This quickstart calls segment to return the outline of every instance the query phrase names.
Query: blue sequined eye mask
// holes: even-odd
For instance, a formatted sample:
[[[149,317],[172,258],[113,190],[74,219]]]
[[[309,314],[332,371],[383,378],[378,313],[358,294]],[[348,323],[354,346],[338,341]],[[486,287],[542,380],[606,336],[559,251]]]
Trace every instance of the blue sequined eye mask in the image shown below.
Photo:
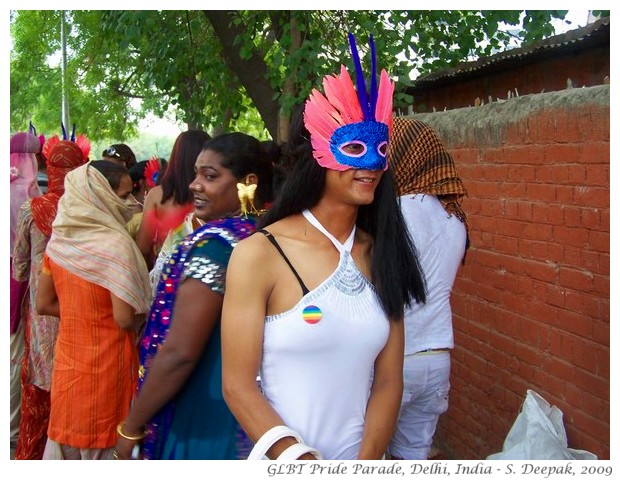
[[[392,101],[394,85],[390,80],[386,72],[382,70],[378,88],[376,78],[376,57],[373,39],[370,36],[371,62],[372,66],[370,92],[366,92],[366,85],[353,34],[348,35],[356,71],[357,92],[346,68],[342,65],[340,75],[326,75],[323,80],[325,95],[314,89],[306,103],[304,115],[304,123],[311,136],[314,157],[321,166],[329,169],[342,171],[352,168],[358,169],[379,170],[387,169],[387,150],[392,124]]]
[[[386,168],[387,162],[387,149],[389,134],[387,125],[379,122],[367,121],[346,125],[337,129],[332,136],[330,144],[330,149],[339,165],[357,169],[382,170]]]

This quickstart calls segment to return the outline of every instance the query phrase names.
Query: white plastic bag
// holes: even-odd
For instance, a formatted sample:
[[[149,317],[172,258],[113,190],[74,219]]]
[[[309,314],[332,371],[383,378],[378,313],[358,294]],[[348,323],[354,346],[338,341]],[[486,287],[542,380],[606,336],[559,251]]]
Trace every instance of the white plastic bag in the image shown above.
[[[587,451],[568,448],[566,435],[563,423],[563,412],[555,406],[552,406],[538,394],[532,390],[528,390],[520,412],[505,439],[502,452],[496,453],[487,457],[488,460],[596,460],[597,456]]]

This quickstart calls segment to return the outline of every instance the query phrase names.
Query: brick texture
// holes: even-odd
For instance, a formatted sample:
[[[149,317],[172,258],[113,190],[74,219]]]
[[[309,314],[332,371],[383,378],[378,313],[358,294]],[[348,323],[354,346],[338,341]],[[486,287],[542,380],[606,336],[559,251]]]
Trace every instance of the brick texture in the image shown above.
[[[606,460],[610,455],[610,132],[609,85],[516,97],[505,102],[413,116],[435,128],[453,157],[470,196],[463,202],[469,221],[471,247],[457,277],[452,297],[455,337],[449,411],[440,419],[434,442],[451,458],[477,460],[502,450],[504,440],[521,407],[527,389],[532,389],[562,410],[570,448],[587,450]]]

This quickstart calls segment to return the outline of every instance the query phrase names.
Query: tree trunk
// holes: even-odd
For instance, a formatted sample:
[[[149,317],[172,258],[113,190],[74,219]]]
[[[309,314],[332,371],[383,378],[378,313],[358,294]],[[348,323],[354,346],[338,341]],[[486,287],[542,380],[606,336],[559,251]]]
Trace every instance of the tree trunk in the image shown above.
[[[273,99],[276,92],[271,86],[267,74],[267,66],[262,57],[253,54],[249,59],[242,59],[239,54],[241,45],[234,45],[234,41],[237,35],[243,33],[243,26],[231,25],[231,15],[234,11],[204,10],[204,14],[213,27],[214,31],[221,43],[228,68],[233,71],[254,103],[264,122],[266,127],[273,139],[278,139],[278,105]]]
[[[282,142],[288,140],[288,136],[291,116],[290,112],[285,112],[280,109],[278,120],[279,133],[277,141]],[[290,18],[290,26],[291,44],[289,50],[289,56],[293,54],[296,50],[300,48],[301,42],[301,35],[296,18],[292,15]],[[287,76],[283,86],[283,93],[294,97],[297,93],[293,79],[296,77],[296,71],[291,71]]]

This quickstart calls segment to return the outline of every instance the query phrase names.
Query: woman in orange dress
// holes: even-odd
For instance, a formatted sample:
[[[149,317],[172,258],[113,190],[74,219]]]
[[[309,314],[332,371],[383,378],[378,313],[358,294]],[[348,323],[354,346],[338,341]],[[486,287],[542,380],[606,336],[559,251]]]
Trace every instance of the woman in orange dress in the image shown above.
[[[131,209],[125,203],[132,190],[132,183],[126,168],[107,161],[95,161],[71,171],[65,178],[65,193],[61,199],[43,262],[36,302],[38,313],[59,316],[60,320],[51,385],[51,408],[47,442],[42,459],[112,459],[117,425],[127,414],[137,382],[138,362],[136,344],[136,333],[143,322],[150,303],[150,290],[146,265],[140,252],[126,229],[126,223],[131,217]]]

